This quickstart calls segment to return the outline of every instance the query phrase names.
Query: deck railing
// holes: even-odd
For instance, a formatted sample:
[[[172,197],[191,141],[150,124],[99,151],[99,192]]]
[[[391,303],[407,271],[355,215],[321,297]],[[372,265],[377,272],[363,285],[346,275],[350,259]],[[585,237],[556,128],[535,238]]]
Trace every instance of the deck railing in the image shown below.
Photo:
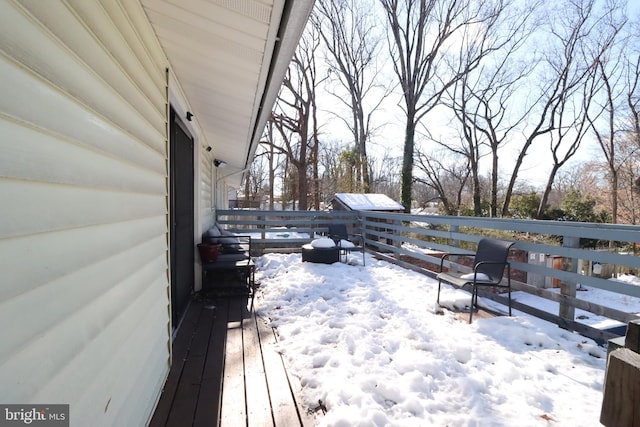
[[[434,266],[440,263],[439,255],[445,252],[474,252],[475,245],[482,237],[489,236],[514,241],[511,263],[514,274],[512,285],[515,290],[523,291],[559,304],[557,315],[516,301],[515,308],[598,340],[602,342],[624,334],[624,327],[616,329],[599,329],[587,325],[575,317],[576,308],[619,322],[622,326],[639,317],[637,313],[629,313],[579,298],[578,289],[582,285],[605,290],[635,298],[640,298],[640,286],[609,280],[610,276],[625,273],[639,274],[640,260],[636,252],[640,243],[640,226],[582,223],[558,221],[516,220],[485,218],[414,215],[368,211],[352,212],[218,210],[217,221],[229,229],[255,236],[256,247],[266,251],[292,250],[320,235],[325,234],[329,223],[346,223],[350,231],[362,233],[369,251],[379,257],[431,276],[436,275]],[[580,242],[587,240],[612,243],[610,249],[596,250],[583,247]],[[483,296],[506,304],[506,297],[489,292]],[[465,271],[469,268],[463,264],[447,263],[447,267]],[[549,287],[560,287],[560,292],[549,289]]]

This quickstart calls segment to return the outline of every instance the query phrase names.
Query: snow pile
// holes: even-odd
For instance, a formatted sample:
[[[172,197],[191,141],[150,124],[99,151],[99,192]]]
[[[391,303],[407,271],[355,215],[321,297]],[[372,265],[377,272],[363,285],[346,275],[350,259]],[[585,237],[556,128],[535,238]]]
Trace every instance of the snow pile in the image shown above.
[[[280,338],[279,345],[290,375],[298,379],[303,406],[317,408],[320,400],[327,409],[326,415],[318,415],[318,424],[324,426],[497,426],[598,425],[605,369],[606,351],[591,340],[526,315],[475,320],[471,326],[447,310],[440,316],[435,308],[437,283],[427,277],[369,257],[366,267],[336,263],[332,265],[301,263],[300,254],[269,254],[258,259],[257,279],[262,283],[256,301],[259,314],[270,319]],[[464,305],[470,298],[469,293],[445,287],[441,299],[449,305]]]

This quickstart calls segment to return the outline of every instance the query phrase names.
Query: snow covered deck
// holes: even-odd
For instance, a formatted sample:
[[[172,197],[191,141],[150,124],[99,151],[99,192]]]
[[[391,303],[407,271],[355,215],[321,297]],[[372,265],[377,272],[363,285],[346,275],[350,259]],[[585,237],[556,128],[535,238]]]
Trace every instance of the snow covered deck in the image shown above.
[[[370,253],[365,268],[355,257],[350,264],[323,265],[302,262],[299,254],[268,254],[255,259],[260,287],[255,300],[255,313],[249,313],[247,298],[194,301],[174,343],[174,364],[151,426],[176,425],[314,425],[321,426],[366,424],[411,425],[546,425],[598,425],[607,350],[587,338],[516,310],[513,317],[475,316],[471,326],[459,315],[471,295],[458,289],[445,289],[443,295],[444,311],[435,306],[437,283],[429,277],[374,258]],[[588,288],[580,296],[600,300],[619,296],[602,294],[599,290]],[[613,302],[635,312],[640,308],[626,298]],[[485,300],[485,308],[500,311],[491,301]],[[516,294],[516,300],[531,296]]]
[[[443,290],[441,300],[447,308],[440,310],[436,305],[437,282],[426,276],[377,259],[369,253],[365,268],[354,257],[352,265],[337,263],[331,265],[302,263],[298,254],[269,254],[256,259],[257,277],[261,284],[255,303],[257,314],[269,319],[278,332],[278,346],[300,403],[305,408],[314,408],[321,400],[328,412],[317,415],[317,426],[356,425],[433,426],[456,425],[568,425],[597,426],[602,396],[606,350],[587,338],[515,310],[513,316],[479,317],[469,326],[466,316],[459,321],[457,311],[469,303],[470,293],[449,287]]]

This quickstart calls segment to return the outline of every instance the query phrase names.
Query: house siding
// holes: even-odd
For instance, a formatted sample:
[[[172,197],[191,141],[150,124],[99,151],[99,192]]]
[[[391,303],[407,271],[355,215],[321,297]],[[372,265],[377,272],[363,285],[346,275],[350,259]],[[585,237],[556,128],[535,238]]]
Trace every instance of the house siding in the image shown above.
[[[168,279],[167,136],[167,62],[138,2],[78,0],[58,1],[5,1],[0,2],[0,173],[0,345],[0,403],[69,403],[72,425],[146,425],[168,372],[170,355],[170,327]],[[210,202],[203,184],[203,204]]]
[[[198,167],[199,175],[201,178],[200,182],[199,205],[201,217],[203,220],[201,233],[205,231],[213,225],[213,213],[212,208],[214,205],[213,198],[214,190],[213,185],[214,181],[213,172],[213,156],[205,151],[200,160]],[[197,240],[198,242],[201,236],[197,236]]]

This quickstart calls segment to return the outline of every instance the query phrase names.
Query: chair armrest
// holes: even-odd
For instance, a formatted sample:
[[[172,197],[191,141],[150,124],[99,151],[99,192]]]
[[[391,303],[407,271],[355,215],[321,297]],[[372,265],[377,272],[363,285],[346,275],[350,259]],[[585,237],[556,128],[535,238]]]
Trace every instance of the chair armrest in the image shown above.
[[[341,236],[337,235],[333,234],[335,235],[326,235],[332,240],[333,240],[336,245],[337,245],[340,240],[341,240]]]
[[[364,240],[361,234],[350,234],[348,235],[347,235],[345,240],[347,240],[353,243],[357,246],[364,246]],[[330,238],[338,245],[341,240],[343,240],[343,237],[338,235],[329,235],[328,237]],[[356,244],[356,242],[359,242],[360,244]]]
[[[472,257],[476,256],[474,254],[462,253],[446,253],[441,257],[440,268],[439,272],[441,273],[442,272],[445,259],[449,257],[450,256],[457,256]]]
[[[362,235],[360,234],[352,234],[351,233],[349,241],[350,240],[355,243],[355,241],[358,241],[360,244],[356,246],[364,246],[364,239]]]
[[[506,266],[508,272],[507,276],[510,280],[510,264],[508,260],[504,261],[482,261],[475,264],[473,270],[474,274],[474,278],[473,283],[478,283],[483,282],[487,283],[490,282],[497,286],[497,284],[501,282],[502,276],[498,278],[493,279],[489,281],[482,281],[478,282],[476,279],[476,275],[478,274],[478,268],[482,265],[502,265]],[[480,274],[484,274],[481,271]]]
[[[482,261],[475,264],[473,269],[474,271],[475,272],[480,265],[488,264],[493,265],[503,265],[507,266],[511,264],[507,261]]]

